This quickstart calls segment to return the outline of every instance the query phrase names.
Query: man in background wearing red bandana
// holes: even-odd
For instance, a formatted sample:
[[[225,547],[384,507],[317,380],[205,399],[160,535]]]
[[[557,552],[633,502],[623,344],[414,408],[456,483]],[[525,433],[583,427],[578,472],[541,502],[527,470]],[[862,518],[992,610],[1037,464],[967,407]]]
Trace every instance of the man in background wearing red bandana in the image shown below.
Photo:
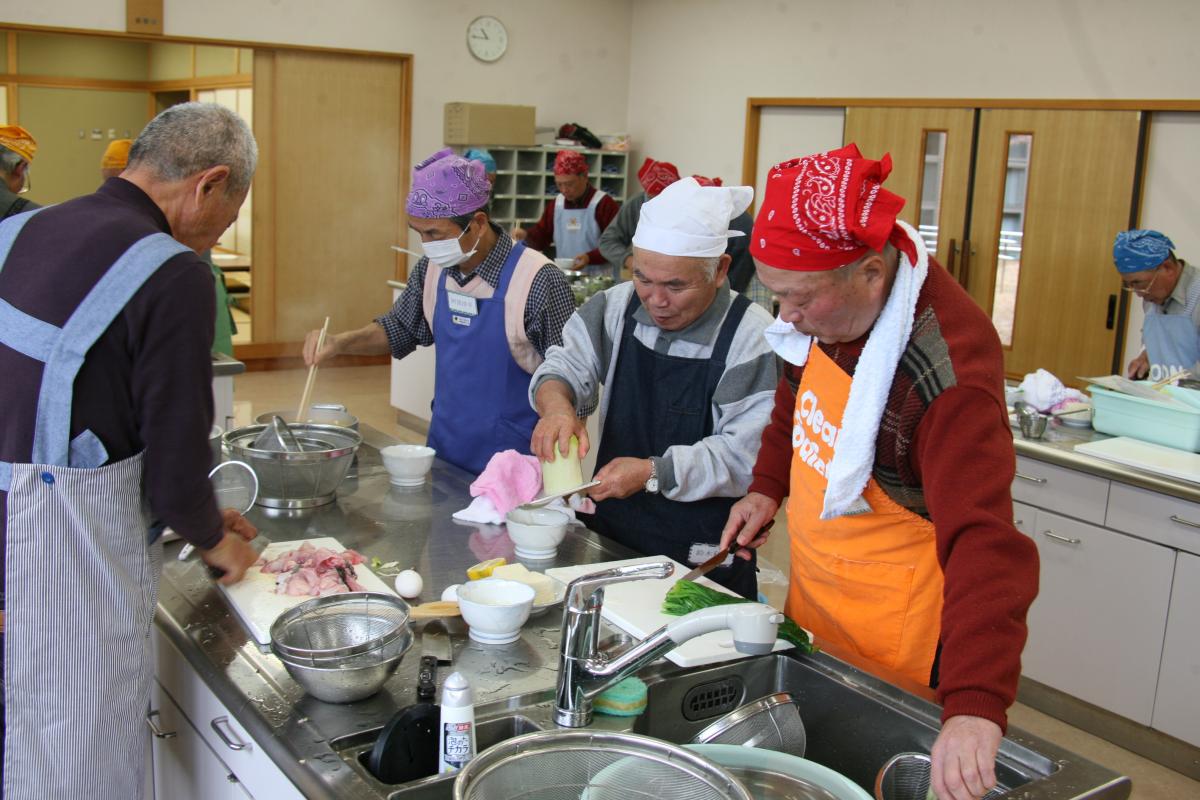
[[[556,155],[554,167],[555,183],[559,193],[555,200],[549,203],[537,223],[528,229],[517,227],[512,230],[512,238],[517,241],[525,240],[527,245],[537,250],[545,250],[552,242],[555,246],[555,258],[572,258],[574,269],[581,270],[593,265],[601,265],[606,262],[598,247],[601,235],[618,214],[619,205],[611,196],[590,184],[588,177],[589,169],[585,154],[571,150],[561,150]]]
[[[764,334],[785,365],[772,418],[764,432],[748,496],[733,507],[721,543],[736,542],[743,556],[766,540],[760,532],[786,497],[792,579],[785,611],[823,644],[854,663],[933,689],[943,708],[943,729],[933,748],[933,788],[942,800],[977,798],[995,783],[994,761],[1019,681],[1027,609],[1037,593],[1038,561],[1035,545],[1013,526],[1011,493],[1016,461],[1003,396],[1003,352],[991,321],[947,272],[929,257],[917,232],[896,218],[905,201],[882,187],[892,161],[864,159],[855,145],[779,164],[771,169],[750,242],[759,280],[779,298],[779,318]]]

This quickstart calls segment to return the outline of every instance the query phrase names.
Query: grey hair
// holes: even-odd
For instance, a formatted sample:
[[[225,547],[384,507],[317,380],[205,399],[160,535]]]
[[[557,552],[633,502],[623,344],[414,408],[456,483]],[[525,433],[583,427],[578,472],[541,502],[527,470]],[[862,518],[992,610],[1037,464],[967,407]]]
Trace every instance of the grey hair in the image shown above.
[[[5,147],[0,146],[0,174],[9,175],[21,164],[25,162],[25,159],[15,152]]]
[[[882,256],[885,262],[890,265],[898,262],[898,250],[891,242],[887,242],[882,251],[870,250],[852,262],[832,270],[831,276],[834,281],[843,282],[849,280],[856,270],[868,259],[874,256]]]
[[[247,123],[234,112],[216,104],[190,102],[173,106],[163,111],[148,123],[131,147],[127,168],[146,167],[162,180],[176,181],[217,166],[228,166],[230,171],[226,193],[232,195],[246,190],[251,183],[256,167],[258,151],[254,137]]]
[[[715,277],[716,272],[719,266],[721,258],[720,256],[714,256],[712,257],[697,257],[696,260],[704,271],[708,281],[712,282]]]

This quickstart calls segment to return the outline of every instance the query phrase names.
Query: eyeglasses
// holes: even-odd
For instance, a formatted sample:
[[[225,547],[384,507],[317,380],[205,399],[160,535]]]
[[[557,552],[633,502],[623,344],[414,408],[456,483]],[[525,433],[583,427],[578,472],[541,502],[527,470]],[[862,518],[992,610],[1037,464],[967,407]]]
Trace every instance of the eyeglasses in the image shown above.
[[[1155,267],[1155,276],[1148,281],[1142,280],[1131,281],[1123,283],[1123,291],[1129,292],[1140,295],[1146,294],[1154,284],[1161,273],[1159,271],[1160,267]]]

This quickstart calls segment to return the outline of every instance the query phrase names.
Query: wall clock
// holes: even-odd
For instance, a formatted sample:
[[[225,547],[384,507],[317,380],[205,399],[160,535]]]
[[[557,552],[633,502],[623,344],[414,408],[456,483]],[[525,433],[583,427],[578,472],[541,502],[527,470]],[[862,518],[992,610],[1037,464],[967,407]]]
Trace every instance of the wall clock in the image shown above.
[[[494,62],[503,56],[508,46],[508,36],[506,28],[500,20],[491,16],[480,16],[472,21],[467,27],[467,42],[470,52],[478,59],[485,62]]]

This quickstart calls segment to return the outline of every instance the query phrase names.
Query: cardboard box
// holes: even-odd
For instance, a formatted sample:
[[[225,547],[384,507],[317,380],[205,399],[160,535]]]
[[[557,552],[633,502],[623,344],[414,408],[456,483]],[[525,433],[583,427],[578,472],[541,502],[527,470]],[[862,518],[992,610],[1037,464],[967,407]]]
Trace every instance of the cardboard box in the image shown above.
[[[451,102],[444,105],[444,142],[449,145],[500,145],[529,146],[535,144],[535,107],[529,106]]]

